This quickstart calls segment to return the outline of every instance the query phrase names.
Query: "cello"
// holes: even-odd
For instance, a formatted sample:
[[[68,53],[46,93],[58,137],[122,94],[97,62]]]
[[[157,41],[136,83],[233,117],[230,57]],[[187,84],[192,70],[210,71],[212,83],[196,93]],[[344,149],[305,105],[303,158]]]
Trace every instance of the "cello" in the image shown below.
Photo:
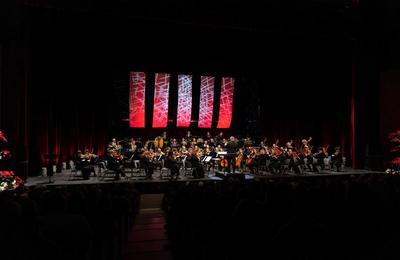
[[[240,148],[239,153],[236,157],[235,160],[235,167],[237,168],[241,168],[241,164],[243,159],[243,152],[241,150]]]
[[[249,154],[247,159],[246,160],[246,166],[251,166],[253,163],[253,161],[256,155],[256,152],[254,148],[253,148],[250,154]]]
[[[226,168],[228,168],[228,163],[227,159],[223,156],[221,156],[220,165],[223,169]]]

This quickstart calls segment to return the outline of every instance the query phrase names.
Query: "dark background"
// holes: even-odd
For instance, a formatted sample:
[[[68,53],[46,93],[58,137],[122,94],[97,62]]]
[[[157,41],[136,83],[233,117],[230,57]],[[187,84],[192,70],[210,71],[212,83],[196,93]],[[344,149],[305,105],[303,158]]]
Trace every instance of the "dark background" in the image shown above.
[[[101,154],[111,136],[121,137],[143,135],[155,136],[164,130],[145,129],[137,131],[128,128],[128,105],[129,71],[144,71],[150,75],[159,72],[171,73],[171,104],[176,100],[176,74],[183,73],[194,74],[194,91],[198,93],[199,75],[214,75],[219,81],[222,76],[236,77],[236,88],[232,126],[226,134],[266,136],[272,141],[279,138],[282,143],[293,137],[298,144],[301,138],[313,136],[316,145],[342,145],[350,166],[361,168],[381,168],[385,137],[390,125],[382,122],[391,121],[390,128],[396,128],[395,117],[399,104],[392,94],[397,87],[390,78],[383,93],[380,87],[386,71],[396,71],[399,67],[399,4],[395,1],[349,1],[339,0],[289,1],[263,4],[258,1],[175,1],[174,4],[155,1],[52,1],[48,0],[14,1],[9,0],[1,2],[1,89],[1,113],[0,128],[6,132],[14,146],[19,161],[29,161],[30,174],[35,175],[48,154],[56,154],[64,160],[86,145]],[[169,113],[170,125],[167,131],[171,135],[187,132],[173,128],[176,110],[172,104]],[[193,118],[197,118],[196,101],[199,96],[194,96]],[[194,126],[190,129],[195,134],[202,134]],[[147,105],[146,113],[151,116],[151,106]],[[392,104],[388,110],[380,109],[388,104]],[[147,116],[146,121],[150,127],[151,118]],[[219,130],[211,129],[211,134],[217,134]],[[149,87],[153,80],[151,75],[148,81]]]

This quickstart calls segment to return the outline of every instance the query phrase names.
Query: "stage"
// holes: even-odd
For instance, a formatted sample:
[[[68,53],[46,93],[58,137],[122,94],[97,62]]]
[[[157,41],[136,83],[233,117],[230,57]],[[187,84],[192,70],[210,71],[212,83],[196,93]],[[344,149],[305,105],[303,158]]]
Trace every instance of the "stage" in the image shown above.
[[[34,177],[29,177],[26,182],[26,187],[41,186],[53,186],[76,185],[97,185],[117,183],[133,183],[140,191],[148,193],[155,192],[161,192],[172,183],[189,182],[219,182],[236,180],[249,181],[258,181],[268,179],[291,178],[295,179],[310,178],[325,178],[343,176],[377,174],[384,174],[384,171],[374,171],[346,168],[340,172],[325,170],[319,173],[307,172],[300,174],[289,173],[281,174],[273,174],[266,172],[255,175],[249,174],[248,172],[231,174],[218,171],[208,171],[203,178],[195,179],[190,175],[190,171],[180,173],[180,176],[176,179],[171,179],[165,170],[156,170],[153,175],[153,179],[146,179],[145,175],[143,171],[135,171],[127,170],[125,171],[126,177],[123,177],[119,180],[114,180],[114,174],[97,174],[96,178],[93,174],[88,180],[84,180],[81,176],[79,172],[71,172],[70,170],[66,170],[51,177],[51,182],[49,182],[49,177],[40,176]]]

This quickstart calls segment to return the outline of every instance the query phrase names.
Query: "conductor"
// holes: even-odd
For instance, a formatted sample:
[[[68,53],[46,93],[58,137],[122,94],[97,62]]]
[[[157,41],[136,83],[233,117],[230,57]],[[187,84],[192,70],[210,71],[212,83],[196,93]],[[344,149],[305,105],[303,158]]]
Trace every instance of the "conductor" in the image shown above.
[[[236,166],[235,160],[236,154],[238,150],[238,143],[235,137],[233,136],[231,136],[226,146],[227,153],[226,158],[228,162],[228,167],[227,171],[229,174],[232,168],[233,172],[234,174],[235,172],[235,164]]]

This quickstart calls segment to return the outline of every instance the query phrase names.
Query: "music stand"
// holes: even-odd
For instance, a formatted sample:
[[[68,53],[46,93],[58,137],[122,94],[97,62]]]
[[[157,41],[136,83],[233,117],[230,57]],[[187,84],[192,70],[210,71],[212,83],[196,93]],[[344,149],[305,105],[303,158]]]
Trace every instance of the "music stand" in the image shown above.
[[[213,156],[205,156],[202,162],[205,163],[209,163],[211,161],[212,157]]]

